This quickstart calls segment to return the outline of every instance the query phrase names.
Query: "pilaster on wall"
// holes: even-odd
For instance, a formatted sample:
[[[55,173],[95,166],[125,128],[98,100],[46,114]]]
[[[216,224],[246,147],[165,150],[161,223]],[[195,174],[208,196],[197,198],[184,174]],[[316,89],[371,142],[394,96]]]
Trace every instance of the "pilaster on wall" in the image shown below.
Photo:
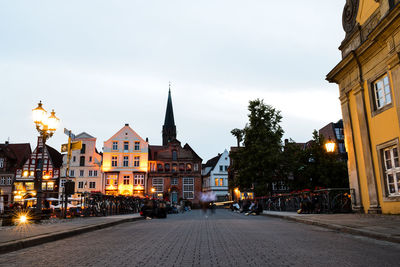
[[[347,94],[344,94],[340,97],[344,129],[345,142],[346,150],[348,153],[348,159],[347,163],[348,167],[349,182],[352,195],[352,207],[354,211],[359,212],[364,212],[360,187],[357,158],[355,147],[353,131],[352,124],[352,120],[349,105],[349,99]]]
[[[371,150],[370,136],[367,118],[366,115],[366,110],[364,96],[364,89],[361,84],[353,91],[356,100],[357,114],[358,122],[360,131],[360,135],[362,147],[361,147],[364,160],[364,165],[367,184],[368,190],[369,201],[370,205],[368,209],[368,213],[381,213],[381,209],[379,204],[377,188]]]

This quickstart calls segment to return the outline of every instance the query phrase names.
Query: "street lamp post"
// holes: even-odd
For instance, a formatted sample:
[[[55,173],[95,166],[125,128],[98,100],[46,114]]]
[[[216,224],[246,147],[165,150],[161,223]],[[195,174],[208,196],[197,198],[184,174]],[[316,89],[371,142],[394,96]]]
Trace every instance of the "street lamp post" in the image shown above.
[[[57,128],[59,123],[59,119],[55,115],[54,109],[49,116],[46,111],[42,106],[41,100],[37,107],[32,110],[33,120],[36,126],[36,128],[40,135],[42,143],[41,158],[41,162],[40,166],[37,166],[36,171],[35,188],[36,186],[37,196],[36,213],[41,216],[42,210],[42,181],[44,165],[44,160],[45,146],[46,140],[50,138],[53,135]]]

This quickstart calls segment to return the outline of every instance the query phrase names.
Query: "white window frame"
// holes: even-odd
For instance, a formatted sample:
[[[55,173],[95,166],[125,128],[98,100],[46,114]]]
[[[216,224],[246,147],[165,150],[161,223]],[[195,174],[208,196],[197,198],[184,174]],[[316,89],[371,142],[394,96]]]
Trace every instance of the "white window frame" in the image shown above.
[[[156,193],[163,193],[164,191],[164,178],[152,178],[152,185],[155,190]]]
[[[112,167],[117,167],[118,165],[118,156],[112,156],[111,159]]]
[[[129,185],[130,183],[130,176],[123,176],[123,184],[125,185]]]
[[[84,170],[80,170],[79,175],[79,177],[84,177]]]
[[[113,141],[112,144],[112,150],[118,150],[118,141]]]
[[[134,149],[135,151],[139,151],[140,149],[140,141],[135,141],[134,144]]]
[[[398,146],[396,145],[383,149],[383,162],[385,179],[387,184],[388,195],[391,196],[400,196],[400,163]],[[392,182],[390,182],[390,175],[392,178]],[[394,192],[392,192],[391,187],[391,185],[394,190]],[[397,156],[395,156],[395,155],[395,150],[397,154]],[[390,166],[387,165],[390,164]]]
[[[183,198],[186,199],[194,199],[194,195],[195,191],[194,188],[194,178],[183,178]]]
[[[172,178],[171,183],[171,185],[175,185],[174,186],[178,185],[178,178]]]
[[[129,165],[129,156],[124,156],[123,159],[123,167],[128,167]]]
[[[143,187],[144,183],[144,175],[142,174],[135,174],[134,177],[134,185],[142,185]]]
[[[5,185],[6,181],[6,177],[2,176],[4,177],[1,177],[0,183],[1,185]]]
[[[12,183],[12,177],[7,177],[7,185],[11,185]]]
[[[392,102],[391,91],[390,82],[388,74],[386,74],[380,78],[374,82],[373,81],[373,86],[374,96],[376,108],[377,110],[381,109],[387,105],[391,104]],[[382,100],[382,105],[380,102],[381,98]]]
[[[89,177],[93,177],[93,170],[89,170],[88,175]]]
[[[70,175],[68,176],[72,177],[76,177],[75,176],[74,170],[70,170]]]
[[[134,156],[134,167],[139,167],[140,165],[140,156]]]
[[[4,158],[0,158],[0,168],[3,168],[4,166]]]
[[[129,141],[124,141],[123,143],[124,147],[124,151],[129,151]]]
[[[84,185],[84,182],[83,181],[79,181],[78,184],[78,189],[83,189]]]
[[[93,177],[97,177],[98,175],[98,171],[96,170],[94,170],[93,175]]]

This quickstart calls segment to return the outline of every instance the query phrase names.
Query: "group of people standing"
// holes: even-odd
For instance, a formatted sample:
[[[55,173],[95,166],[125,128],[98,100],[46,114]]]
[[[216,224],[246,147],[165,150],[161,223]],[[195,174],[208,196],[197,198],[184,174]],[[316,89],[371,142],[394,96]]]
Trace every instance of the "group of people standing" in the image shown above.
[[[208,209],[211,211],[211,214],[215,213],[215,202],[217,199],[217,197],[215,193],[213,192],[202,192],[200,198],[200,203],[204,214],[206,214]]]

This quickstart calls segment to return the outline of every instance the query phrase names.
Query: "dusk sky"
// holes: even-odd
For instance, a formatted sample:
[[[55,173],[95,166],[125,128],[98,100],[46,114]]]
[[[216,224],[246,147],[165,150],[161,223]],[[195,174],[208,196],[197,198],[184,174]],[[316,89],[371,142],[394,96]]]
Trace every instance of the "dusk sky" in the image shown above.
[[[11,143],[30,142],[33,149],[36,145],[37,132],[31,118],[31,111],[41,99],[48,112],[54,109],[61,122],[60,128],[47,143],[58,150],[67,139],[63,132],[64,126],[77,134],[83,131],[97,137],[97,147],[101,150],[103,143],[127,123],[143,138],[148,137],[151,145],[161,144],[161,131],[166,109],[169,81],[171,81],[172,98],[178,139],[184,144],[188,142],[204,161],[237,144],[230,132],[232,128],[244,128],[247,121],[248,101],[258,98],[282,111],[285,136],[301,143],[311,139],[312,131],[341,118],[338,87],[325,81],[325,76],[340,60],[339,46],[344,37],[341,20],[345,0],[268,1],[208,0],[196,1],[156,0],[138,1],[134,0],[108,1],[0,1],[0,56],[1,120],[0,143],[9,139]]]

